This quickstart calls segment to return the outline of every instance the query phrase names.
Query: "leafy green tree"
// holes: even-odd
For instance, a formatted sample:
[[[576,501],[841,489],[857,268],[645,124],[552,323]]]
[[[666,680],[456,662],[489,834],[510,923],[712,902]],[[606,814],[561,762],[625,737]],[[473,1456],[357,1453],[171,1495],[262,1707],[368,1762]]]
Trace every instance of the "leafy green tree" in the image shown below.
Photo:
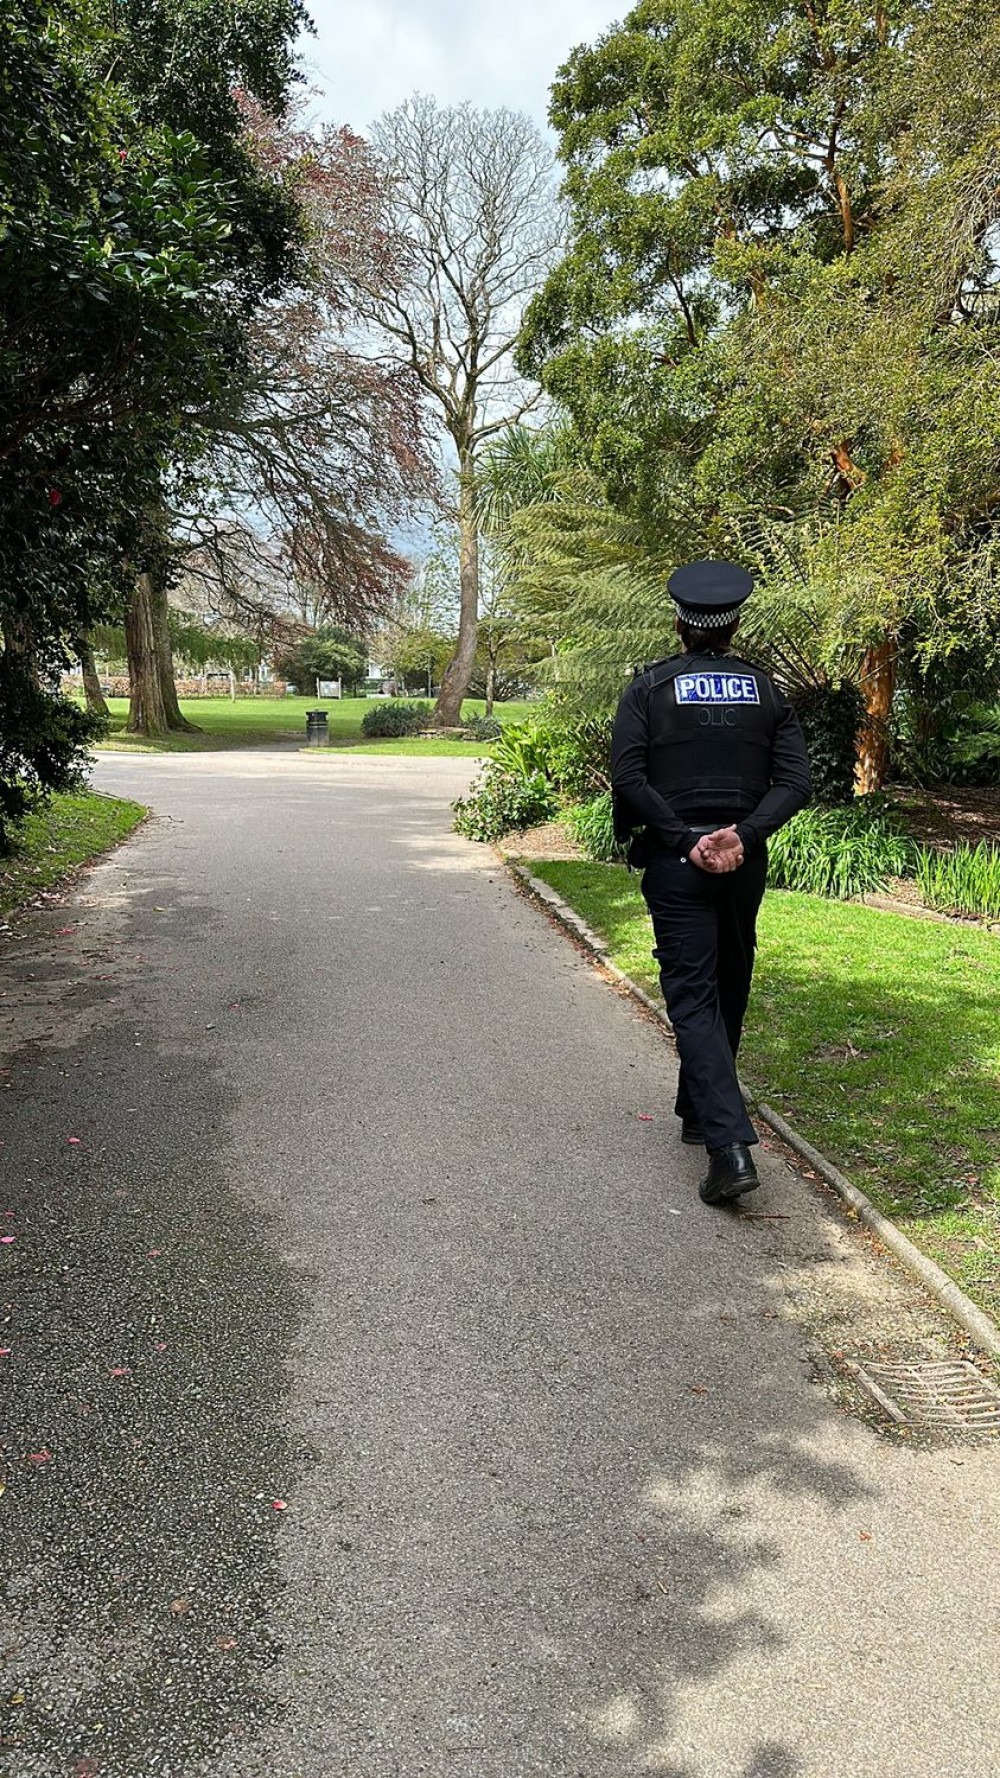
[[[808,526],[812,602],[821,617],[816,647],[825,670],[845,664],[863,689],[870,714],[858,759],[861,788],[883,780],[898,680],[923,684],[929,698],[946,659],[992,673],[1000,611],[992,562],[998,513],[995,466],[1000,427],[995,373],[998,206],[994,173],[1000,116],[1000,23],[984,0],[641,0],[618,29],[572,57],[555,85],[553,106],[573,218],[571,250],[530,309],[521,359],[571,411],[597,482],[631,524],[622,564],[627,574],[645,538],[648,579],[673,556],[737,547],[760,568],[777,621],[796,576],[790,562],[802,524]]]
[[[145,548],[144,512],[160,484],[161,463],[181,423],[184,401],[196,392],[206,399],[220,375],[219,339],[228,336],[226,282],[231,220],[228,192],[189,133],[145,126],[119,87],[96,77],[110,48],[90,9],[72,0],[56,14],[39,0],[15,0],[5,14],[0,131],[0,611],[4,647],[0,661],[0,818],[15,821],[33,795],[74,781],[93,722],[49,693],[72,643],[125,595],[125,560]]]
[[[294,191],[278,171],[262,168],[248,140],[244,105],[249,99],[279,114],[284,109],[295,77],[293,44],[306,16],[301,0],[240,0],[222,10],[210,0],[141,0],[125,8],[116,0],[96,0],[105,27],[99,70],[120,92],[145,130],[184,131],[195,143],[227,199],[224,250],[225,298],[208,345],[216,371],[211,386],[187,385],[175,406],[175,426],[160,459],[160,483],[142,509],[144,538],[133,554],[135,573],[127,615],[131,692],[130,729],[144,733],[193,727],[181,714],[174,688],[166,595],[175,567],[168,511],[168,486],[189,475],[205,451],[204,417],[240,384],[247,362],[247,330],[253,314],[292,276],[301,235],[300,214]]]
[[[318,695],[317,680],[343,680],[346,690],[353,691],[364,676],[367,664],[367,653],[363,643],[340,626],[326,626],[313,635],[304,637],[277,655],[275,664],[278,675],[293,684],[300,693],[313,697]]]

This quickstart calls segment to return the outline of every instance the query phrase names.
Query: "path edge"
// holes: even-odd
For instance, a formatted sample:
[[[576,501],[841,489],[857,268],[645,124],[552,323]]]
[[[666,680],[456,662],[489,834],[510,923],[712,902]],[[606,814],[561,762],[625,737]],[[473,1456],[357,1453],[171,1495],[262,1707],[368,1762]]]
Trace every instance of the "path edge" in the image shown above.
[[[755,1100],[741,1082],[741,1090],[758,1117],[819,1174],[870,1231],[930,1293],[984,1351],[1000,1362],[1000,1327],[974,1303],[937,1263],[924,1254],[870,1198],[764,1101]],[[605,970],[672,1035],[672,1026],[663,1008],[612,961],[605,943],[561,896],[514,857],[501,852],[503,864],[537,902],[597,959]]]

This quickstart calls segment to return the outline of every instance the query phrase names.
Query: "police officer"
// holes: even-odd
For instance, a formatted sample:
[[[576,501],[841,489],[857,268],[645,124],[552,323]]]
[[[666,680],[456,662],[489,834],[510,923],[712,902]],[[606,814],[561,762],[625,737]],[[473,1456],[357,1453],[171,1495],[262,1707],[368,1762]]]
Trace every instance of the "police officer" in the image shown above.
[[[811,785],[803,733],[792,708],[764,671],[728,654],[743,604],[753,590],[753,580],[743,567],[711,559],[678,568],[669,581],[683,652],[638,671],[621,699],[613,732],[612,783],[617,838],[629,842],[629,862],[643,865],[642,890],[652,918],[662,987],[681,1061],[675,1113],[682,1119],[682,1140],[707,1147],[710,1165],[699,1190],[703,1202],[715,1204],[753,1190],[759,1182],[750,1149],[758,1141],[739,1090],[736,1062],[753,970],[757,912],[765,889],[768,838],[807,802]]]

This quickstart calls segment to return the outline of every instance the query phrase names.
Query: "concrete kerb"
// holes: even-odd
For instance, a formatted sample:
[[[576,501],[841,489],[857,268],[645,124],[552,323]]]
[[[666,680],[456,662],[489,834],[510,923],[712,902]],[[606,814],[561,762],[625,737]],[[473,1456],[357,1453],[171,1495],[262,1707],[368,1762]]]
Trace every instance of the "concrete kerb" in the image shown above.
[[[785,1119],[742,1087],[745,1098],[759,1119],[767,1125],[837,1193],[857,1217],[951,1315],[983,1350],[1000,1362],[1000,1329],[933,1260],[926,1256],[872,1201],[820,1152],[794,1130]],[[501,853],[504,863],[534,898],[599,960],[603,968],[672,1035],[672,1028],[665,1012],[640,986],[614,964],[603,941],[562,897],[513,858]]]

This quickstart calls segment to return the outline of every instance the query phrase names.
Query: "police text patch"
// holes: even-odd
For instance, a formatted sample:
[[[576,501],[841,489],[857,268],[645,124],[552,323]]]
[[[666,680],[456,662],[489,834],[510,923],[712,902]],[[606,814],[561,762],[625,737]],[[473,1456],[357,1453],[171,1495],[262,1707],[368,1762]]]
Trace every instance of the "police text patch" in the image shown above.
[[[698,704],[760,704],[760,698],[757,684],[754,676],[718,672],[680,675],[675,680],[677,703]]]

